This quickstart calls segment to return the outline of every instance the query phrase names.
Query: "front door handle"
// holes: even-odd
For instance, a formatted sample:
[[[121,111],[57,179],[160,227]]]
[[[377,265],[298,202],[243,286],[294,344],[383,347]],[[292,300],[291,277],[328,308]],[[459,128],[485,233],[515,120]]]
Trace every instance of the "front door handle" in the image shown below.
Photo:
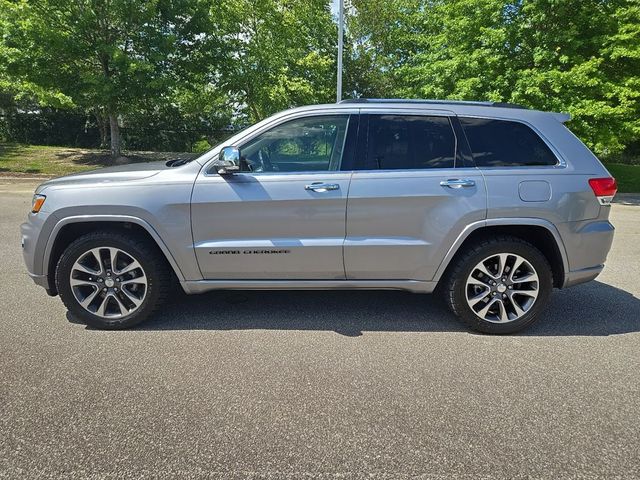
[[[454,188],[456,189],[466,187],[474,187],[476,183],[474,180],[468,179],[448,179],[440,182],[441,186],[450,188]]]
[[[329,191],[330,190],[339,190],[339,184],[335,184],[320,182],[316,182],[311,184],[305,185],[305,190],[309,190],[320,193]]]

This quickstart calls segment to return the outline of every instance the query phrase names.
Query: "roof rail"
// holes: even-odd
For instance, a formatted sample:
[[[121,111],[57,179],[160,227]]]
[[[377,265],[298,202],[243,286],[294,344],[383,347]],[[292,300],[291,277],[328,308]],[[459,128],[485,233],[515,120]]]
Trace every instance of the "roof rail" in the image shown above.
[[[381,99],[359,98],[353,99],[345,99],[338,103],[342,104],[347,103],[400,103],[423,104],[454,104],[459,105],[482,106],[509,108],[526,109],[527,107],[513,103],[486,101],[476,101],[454,100],[417,99]]]

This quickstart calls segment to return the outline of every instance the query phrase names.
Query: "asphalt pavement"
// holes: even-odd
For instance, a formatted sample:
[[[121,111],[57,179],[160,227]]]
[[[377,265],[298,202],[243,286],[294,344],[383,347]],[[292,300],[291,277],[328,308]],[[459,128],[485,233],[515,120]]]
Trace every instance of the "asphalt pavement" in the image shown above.
[[[497,337],[470,333],[434,297],[400,292],[216,292],[194,297],[179,296],[151,321],[134,330],[118,332],[92,331],[68,316],[59,298],[50,298],[27,277],[21,255],[18,227],[29,209],[34,183],[0,181],[0,478],[168,478],[279,479],[626,478],[640,478],[640,201],[631,197],[613,206],[612,219],[617,231],[606,269],[596,282],[554,293],[550,307],[535,326],[519,335]]]

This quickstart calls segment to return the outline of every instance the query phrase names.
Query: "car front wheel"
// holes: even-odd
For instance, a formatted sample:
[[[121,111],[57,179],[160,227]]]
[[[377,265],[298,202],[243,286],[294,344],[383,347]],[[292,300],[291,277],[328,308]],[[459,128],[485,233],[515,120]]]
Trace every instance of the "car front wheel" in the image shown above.
[[[56,286],[63,302],[72,314],[90,326],[103,329],[122,329],[136,325],[148,318],[163,301],[170,283],[170,273],[164,259],[155,244],[144,239],[115,232],[94,232],[81,237],[69,245],[60,258],[56,270]]]

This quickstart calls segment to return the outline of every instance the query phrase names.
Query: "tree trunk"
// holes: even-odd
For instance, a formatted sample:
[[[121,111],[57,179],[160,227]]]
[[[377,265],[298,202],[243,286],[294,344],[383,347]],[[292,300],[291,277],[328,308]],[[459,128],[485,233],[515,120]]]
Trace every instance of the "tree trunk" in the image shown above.
[[[95,113],[96,122],[99,130],[100,136],[100,148],[104,149],[108,148],[109,136],[109,132],[107,126],[107,117],[101,112],[99,111]]]
[[[116,113],[110,113],[109,116],[110,129],[111,149],[111,155],[113,158],[117,158],[121,156],[121,140],[118,122],[118,117]]]

